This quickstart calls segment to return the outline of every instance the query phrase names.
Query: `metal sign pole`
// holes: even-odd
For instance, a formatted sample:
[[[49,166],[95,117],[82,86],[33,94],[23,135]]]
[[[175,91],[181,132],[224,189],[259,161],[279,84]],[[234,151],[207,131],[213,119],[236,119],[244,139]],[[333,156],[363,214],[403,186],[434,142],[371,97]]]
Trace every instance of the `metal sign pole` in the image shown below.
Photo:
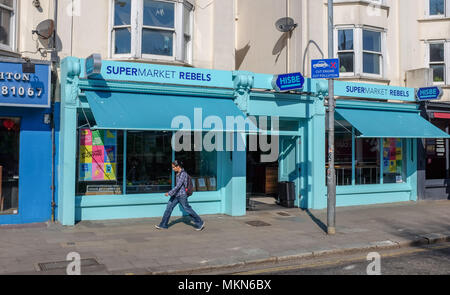
[[[327,199],[327,233],[333,236],[336,232],[335,226],[336,208],[336,186],[335,163],[335,144],[334,146],[335,132],[334,124],[335,118],[335,109],[334,86],[334,80],[329,78],[329,89],[328,112],[329,123],[328,146],[328,154],[329,168],[327,174],[328,183],[327,186],[328,190]],[[328,0],[328,43],[329,57],[330,59],[334,58],[334,38],[333,25],[334,27],[333,18],[333,0]]]

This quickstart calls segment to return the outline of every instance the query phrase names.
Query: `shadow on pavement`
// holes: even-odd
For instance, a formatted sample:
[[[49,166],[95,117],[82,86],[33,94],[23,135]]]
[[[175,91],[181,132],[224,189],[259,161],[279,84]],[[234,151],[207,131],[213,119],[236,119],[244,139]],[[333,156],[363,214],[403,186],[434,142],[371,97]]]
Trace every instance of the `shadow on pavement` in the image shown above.
[[[179,223],[183,223],[187,225],[195,228],[195,224],[194,224],[189,216],[184,216],[169,222],[168,226],[169,228]]]
[[[328,233],[328,230],[326,224],[325,224],[319,219],[314,216],[309,210],[310,209],[302,209],[302,211],[306,212],[308,215],[316,225],[318,225],[320,229],[326,233]]]

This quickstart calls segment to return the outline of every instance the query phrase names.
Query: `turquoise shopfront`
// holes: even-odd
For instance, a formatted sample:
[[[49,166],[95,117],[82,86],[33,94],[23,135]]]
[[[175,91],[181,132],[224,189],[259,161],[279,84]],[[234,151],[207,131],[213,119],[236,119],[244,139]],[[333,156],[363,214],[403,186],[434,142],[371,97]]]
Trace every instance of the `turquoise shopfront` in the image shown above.
[[[300,208],[321,209],[326,207],[326,105],[327,85],[324,81],[307,79],[301,92],[277,93],[272,88],[273,75],[236,71],[223,71],[137,63],[102,61],[100,73],[89,78],[85,75],[85,60],[71,57],[63,60],[61,67],[61,120],[59,151],[57,214],[60,222],[65,225],[72,225],[81,220],[93,220],[156,217],[162,216],[167,202],[164,194],[173,186],[174,178],[170,164],[174,159],[183,160],[197,188],[189,202],[199,214],[223,214],[241,216],[246,214],[246,195],[259,184],[253,172],[265,171],[266,194],[276,193],[276,183],[286,181],[295,183],[295,206]],[[424,137],[443,137],[441,132],[420,117],[410,89],[390,87],[379,88],[375,86],[338,82],[336,88],[338,94],[337,124],[342,127],[342,134],[337,136],[337,141],[342,140],[338,162],[338,205],[342,206],[416,200],[416,139]],[[249,156],[255,154],[257,163],[250,165]],[[174,217],[184,213],[176,208]],[[181,144],[184,149],[178,149],[174,142]]]

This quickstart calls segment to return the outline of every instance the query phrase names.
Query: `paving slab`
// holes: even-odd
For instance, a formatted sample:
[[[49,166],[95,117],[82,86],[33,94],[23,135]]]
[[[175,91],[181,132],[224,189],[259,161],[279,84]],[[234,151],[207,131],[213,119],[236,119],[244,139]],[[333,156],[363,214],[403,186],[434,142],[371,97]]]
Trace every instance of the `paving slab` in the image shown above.
[[[85,274],[135,274],[194,273],[196,269],[212,270],[224,267],[236,267],[244,265],[270,262],[275,263],[301,259],[308,257],[321,257],[338,252],[364,251],[422,245],[432,243],[444,242],[450,240],[450,201],[432,201],[434,202],[400,203],[340,208],[337,209],[336,235],[330,236],[324,231],[327,215],[325,210],[305,210],[281,207],[277,210],[261,211],[249,211],[247,216],[235,217],[223,215],[210,215],[202,216],[208,225],[202,232],[196,232],[185,218],[171,218],[172,226],[168,230],[158,231],[153,225],[159,223],[160,218],[101,221],[83,221],[72,227],[65,227],[57,223],[53,223],[0,227],[0,274],[36,272],[35,266],[37,262],[64,261],[69,252],[79,252],[82,258],[94,258],[102,265],[86,269]],[[254,225],[265,223],[265,226],[251,226],[248,221],[257,221]]]

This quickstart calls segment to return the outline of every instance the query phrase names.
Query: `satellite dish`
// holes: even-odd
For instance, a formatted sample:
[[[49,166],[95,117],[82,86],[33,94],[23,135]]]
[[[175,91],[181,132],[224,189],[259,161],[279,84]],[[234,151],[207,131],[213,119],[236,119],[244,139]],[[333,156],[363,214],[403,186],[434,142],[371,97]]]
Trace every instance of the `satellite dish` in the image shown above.
[[[285,17],[280,19],[275,23],[275,26],[279,31],[284,33],[289,32],[296,28],[298,25],[299,24],[295,24],[293,19],[289,17]]]
[[[36,33],[40,39],[49,40],[47,39],[51,38],[54,32],[54,21],[50,19],[40,22],[35,30],[33,30],[32,33]]]

